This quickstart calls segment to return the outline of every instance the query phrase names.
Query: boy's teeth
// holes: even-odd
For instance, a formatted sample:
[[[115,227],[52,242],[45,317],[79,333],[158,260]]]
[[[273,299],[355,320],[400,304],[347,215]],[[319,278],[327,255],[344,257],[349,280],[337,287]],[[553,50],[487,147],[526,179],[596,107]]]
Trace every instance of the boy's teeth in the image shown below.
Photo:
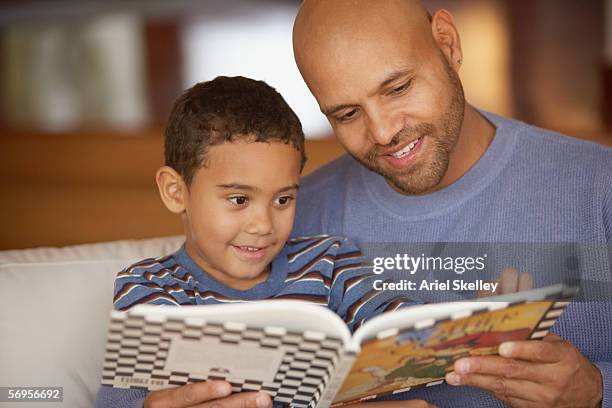
[[[391,155],[395,158],[399,158],[403,157],[409,153],[420,140],[420,138],[417,138],[416,140],[411,143],[401,150]]]
[[[253,252],[257,251],[261,248],[252,247],[244,246],[242,247],[241,248],[241,249]]]

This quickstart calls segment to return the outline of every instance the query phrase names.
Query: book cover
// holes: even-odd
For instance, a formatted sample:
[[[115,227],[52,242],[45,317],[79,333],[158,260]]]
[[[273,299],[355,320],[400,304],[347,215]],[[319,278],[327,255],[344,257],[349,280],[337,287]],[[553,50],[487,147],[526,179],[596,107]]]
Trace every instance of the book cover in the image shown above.
[[[472,302],[455,302],[408,307],[372,318],[352,335],[339,317],[324,307],[296,301],[273,300],[239,304],[183,307],[140,305],[125,312],[112,311],[101,384],[115,387],[154,390],[214,379],[231,382],[233,391],[265,391],[276,401],[299,407],[326,407],[332,405],[342,405],[391,393],[405,392],[414,387],[440,384],[457,359],[468,356],[495,354],[500,343],[511,340],[539,339],[545,336],[577,289],[555,284],[550,287]]]

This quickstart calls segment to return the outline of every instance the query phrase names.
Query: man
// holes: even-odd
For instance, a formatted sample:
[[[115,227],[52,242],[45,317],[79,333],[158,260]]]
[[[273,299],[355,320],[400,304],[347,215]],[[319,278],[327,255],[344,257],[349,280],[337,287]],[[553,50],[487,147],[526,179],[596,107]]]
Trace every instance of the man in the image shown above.
[[[335,135],[349,153],[308,177],[301,186],[295,235],[322,232],[345,235],[361,243],[384,242],[583,242],[609,246],[612,239],[612,151],[479,111],[466,103],[458,74],[463,58],[459,36],[451,15],[443,9],[430,16],[418,0],[306,0],[302,6],[294,24],[294,54],[302,76],[332,126]],[[612,406],[612,349],[609,338],[612,328],[609,302],[572,304],[552,330],[560,336],[550,335],[543,341],[512,342],[500,347],[500,356],[463,359],[455,363],[455,373],[447,376],[448,384],[412,392],[402,398],[421,398],[440,406],[502,406],[502,402],[515,407],[579,407]],[[611,261],[604,256],[600,261],[609,275]]]

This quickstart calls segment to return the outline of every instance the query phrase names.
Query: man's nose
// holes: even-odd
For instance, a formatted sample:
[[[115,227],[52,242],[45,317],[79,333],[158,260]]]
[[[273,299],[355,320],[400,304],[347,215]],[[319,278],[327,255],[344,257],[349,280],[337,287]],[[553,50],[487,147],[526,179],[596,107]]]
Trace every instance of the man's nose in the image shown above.
[[[271,208],[262,207],[258,208],[253,208],[248,221],[246,225],[245,231],[250,234],[261,235],[267,235],[271,233],[273,228],[273,221],[271,212]]]
[[[368,137],[372,143],[375,143],[382,146],[387,145],[391,142],[396,134],[402,130],[402,124],[400,118],[384,109],[376,108],[371,108],[367,114],[367,127]]]

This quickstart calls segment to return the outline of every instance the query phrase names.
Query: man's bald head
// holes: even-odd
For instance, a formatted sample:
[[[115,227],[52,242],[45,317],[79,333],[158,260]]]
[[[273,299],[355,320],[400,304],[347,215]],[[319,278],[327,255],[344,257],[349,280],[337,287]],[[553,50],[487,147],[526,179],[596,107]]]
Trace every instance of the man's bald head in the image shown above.
[[[445,176],[450,162],[450,157],[461,131],[465,104],[462,87],[457,73],[462,59],[459,37],[450,13],[440,9],[431,18],[419,0],[305,0],[295,21],[293,35],[294,53],[299,70],[322,110],[329,120],[336,136],[348,152],[366,167],[384,176],[393,188],[405,194],[420,194],[438,187]]]
[[[323,55],[338,57],[337,49],[350,49],[369,40],[381,42],[388,41],[405,41],[419,44],[419,46],[435,45],[431,33],[429,14],[419,0],[386,0],[382,1],[362,0],[305,0],[302,5],[296,18],[293,31],[293,44],[296,61],[303,75],[311,63],[317,63]]]

